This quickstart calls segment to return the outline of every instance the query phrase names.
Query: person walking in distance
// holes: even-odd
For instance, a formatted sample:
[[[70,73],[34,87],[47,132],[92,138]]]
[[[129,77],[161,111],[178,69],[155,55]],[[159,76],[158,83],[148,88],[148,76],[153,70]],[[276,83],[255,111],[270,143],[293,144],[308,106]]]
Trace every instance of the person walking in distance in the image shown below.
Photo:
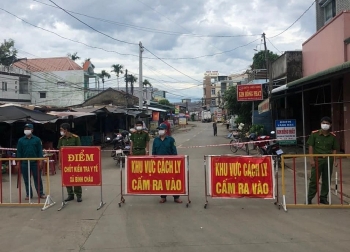
[[[136,124],[136,132],[132,133],[132,135],[130,137],[131,144],[130,147],[130,155],[149,155],[149,143],[150,139],[149,134],[143,131],[143,122],[141,121],[137,121]]]
[[[33,124],[25,124],[24,131],[25,136],[19,139],[17,146],[17,153],[16,158],[42,158],[43,156],[42,142],[41,139],[33,135]],[[30,165],[29,173],[28,170],[28,161],[22,161],[18,163],[17,169],[21,169],[21,171],[25,185],[26,195],[25,200],[29,200],[29,195],[32,199],[33,195],[32,187],[29,188],[29,181],[31,178],[31,174],[33,177],[34,183],[38,196],[43,199],[46,199],[46,196],[43,191],[43,186],[42,179],[41,175],[42,161],[38,161],[32,160],[34,161],[29,161]]]
[[[64,146],[81,146],[81,142],[79,136],[71,133],[71,128],[69,123],[62,123],[60,127],[60,131],[61,137],[59,140],[58,145],[58,149],[59,149]],[[80,186],[74,186],[74,188],[71,186],[67,186],[67,191],[68,197],[64,200],[66,201],[70,201],[74,200],[74,194],[75,194],[77,198],[77,202],[82,202],[82,187]]]
[[[156,139],[155,137],[152,148],[152,155],[177,155],[177,151],[175,141],[173,137],[169,136],[166,135],[166,131],[167,127],[165,124],[162,124],[158,127],[159,131],[159,135]],[[182,203],[178,195],[174,195],[174,202],[178,203]],[[162,195],[161,198],[160,203],[165,203],[166,201],[166,195]]]
[[[339,144],[336,138],[334,133],[330,132],[331,125],[332,121],[329,117],[323,117],[320,122],[321,124],[321,129],[313,131],[310,136],[307,142],[309,146],[309,154],[324,154],[324,157],[310,157],[311,173],[308,194],[308,204],[312,204],[312,200],[315,196],[317,192],[317,189],[320,177],[322,176],[322,183],[320,197],[320,204],[329,204],[328,199],[327,201],[329,190],[328,163],[328,159],[327,154],[336,154],[336,152],[339,148]],[[333,166],[337,166],[337,162],[333,157],[329,157],[329,162],[330,166],[329,169],[330,177],[332,174]]]
[[[213,123],[214,136],[217,136],[217,124],[215,120]]]

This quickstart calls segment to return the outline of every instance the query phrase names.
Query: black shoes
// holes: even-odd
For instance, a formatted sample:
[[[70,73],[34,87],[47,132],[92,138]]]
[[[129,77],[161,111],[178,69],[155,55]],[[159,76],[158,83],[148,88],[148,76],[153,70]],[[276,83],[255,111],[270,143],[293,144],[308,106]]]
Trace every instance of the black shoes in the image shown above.
[[[82,202],[82,197],[77,197],[77,202]]]
[[[74,200],[74,196],[73,195],[69,195],[65,200],[67,203],[67,201],[71,201]]]
[[[329,205],[329,203],[327,199],[320,199],[320,203],[322,204]]]

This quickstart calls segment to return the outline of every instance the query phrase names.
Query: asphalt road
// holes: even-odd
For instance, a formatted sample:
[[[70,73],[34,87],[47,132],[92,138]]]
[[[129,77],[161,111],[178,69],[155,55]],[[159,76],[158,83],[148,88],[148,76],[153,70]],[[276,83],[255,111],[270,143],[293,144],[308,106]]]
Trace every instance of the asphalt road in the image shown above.
[[[125,252],[186,251],[190,252],[201,251],[258,251],[262,252],[285,251],[347,251],[350,245],[349,209],[291,209],[287,213],[277,209],[272,200],[241,199],[231,200],[209,199],[209,206],[205,210],[203,155],[230,154],[229,147],[191,148],[186,149],[181,147],[223,143],[227,143],[226,134],[226,127],[219,125],[217,138],[213,136],[211,124],[196,123],[195,127],[188,131],[175,134],[179,153],[190,155],[190,197],[192,202],[188,208],[183,204],[172,203],[171,196],[166,204],[159,204],[159,197],[147,196],[125,196],[126,201],[120,209],[118,205],[120,196],[120,173],[107,152],[103,160],[103,193],[106,204],[100,211],[95,210],[99,203],[99,189],[91,187],[84,188],[82,203],[70,202],[63,211],[58,212],[58,204],[43,212],[36,208],[0,208],[1,221],[0,236],[0,251],[121,251]],[[59,203],[60,199],[60,175],[51,177],[53,198]],[[185,203],[186,198],[182,197]]]

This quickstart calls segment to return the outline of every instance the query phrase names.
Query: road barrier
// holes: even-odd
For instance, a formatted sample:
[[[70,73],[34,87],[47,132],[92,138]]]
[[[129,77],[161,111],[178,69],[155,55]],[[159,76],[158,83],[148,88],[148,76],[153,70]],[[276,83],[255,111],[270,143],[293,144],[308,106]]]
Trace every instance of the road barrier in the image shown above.
[[[161,156],[126,156],[125,167],[125,187],[123,192],[123,177],[122,162],[120,162],[120,169],[121,199],[119,203],[119,208],[125,201],[124,195],[141,196],[162,196],[160,195],[171,196],[176,195],[183,196],[187,196],[188,201],[186,205],[187,208],[191,202],[189,195],[189,157],[186,155],[173,155],[165,156],[159,155]]]
[[[2,167],[3,162],[8,164],[9,186],[9,202],[3,202],[3,194],[4,190],[3,185],[3,179],[4,175],[0,171],[0,206],[5,206],[36,207],[40,206],[42,211],[43,211],[54,205],[57,202],[54,202],[50,194],[50,189],[49,158],[0,158],[0,167]],[[46,177],[46,198],[44,203],[41,202],[41,196],[42,195],[38,195],[38,201],[36,202],[32,201],[32,197],[33,197],[31,188],[32,184],[31,177],[35,175],[32,172],[31,165],[35,165],[31,161],[45,161]],[[28,202],[22,202],[22,192],[21,173],[22,169],[21,166],[21,162],[27,162],[27,167],[23,166],[24,169],[28,169],[26,171],[28,175]],[[14,203],[12,199],[12,174],[15,168],[12,166],[16,166],[16,161],[19,161],[19,168],[17,171],[17,178],[18,198],[18,202]],[[40,194],[40,186],[41,170],[38,165],[36,170],[37,174],[37,181],[38,189],[37,187],[38,194]]]
[[[208,204],[208,196],[212,198],[230,199],[235,198],[241,198],[245,197],[250,198],[277,199],[275,203],[280,209],[280,205],[278,201],[278,190],[277,184],[278,180],[278,168],[274,163],[272,156],[245,156],[223,155],[210,155],[204,157],[205,198],[206,200],[204,208],[207,208]]]
[[[99,206],[97,210],[101,209],[105,204],[103,201],[102,185],[101,162],[101,150],[99,146],[65,146],[60,149],[60,162],[61,166],[62,188],[62,204],[58,211],[62,210],[67,204],[64,199],[64,192],[63,187],[70,186],[99,186],[101,190],[100,193],[101,198]]]
[[[282,205],[285,212],[289,208],[350,208],[349,204],[344,202],[343,183],[344,183],[343,174],[343,164],[342,159],[350,157],[350,155],[346,154],[301,154],[297,155],[282,155]],[[315,196],[317,203],[309,204],[308,192],[309,190],[308,175],[310,170],[316,175],[316,194]],[[322,203],[320,199],[322,191],[320,193],[320,177],[323,178],[323,181],[327,180],[328,189],[326,192],[327,186],[324,186],[324,194],[327,193],[327,198],[328,204],[325,204],[324,197]],[[340,196],[335,199],[336,204],[332,204],[332,195],[331,182],[332,174],[336,173],[335,180],[335,190],[334,188],[335,195]],[[287,178],[287,171],[284,164],[286,159],[292,160],[292,168],[288,170],[292,173],[291,178]],[[308,158],[315,158],[315,168],[312,170],[311,166],[308,162]],[[287,204],[287,185],[289,190],[291,187],[293,191],[288,190],[288,194],[292,199]],[[338,191],[338,174],[339,172],[340,191]],[[300,197],[303,203],[299,202]],[[303,187],[298,184],[304,184]],[[332,163],[334,159],[336,163]],[[300,177],[303,181],[299,181]],[[339,199],[341,203],[338,203]]]

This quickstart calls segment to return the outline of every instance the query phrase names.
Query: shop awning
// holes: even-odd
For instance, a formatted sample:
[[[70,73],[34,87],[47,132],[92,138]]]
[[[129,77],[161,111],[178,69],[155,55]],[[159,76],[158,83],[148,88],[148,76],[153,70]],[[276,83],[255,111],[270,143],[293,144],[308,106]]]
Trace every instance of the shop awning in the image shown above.
[[[344,74],[342,73],[350,72],[350,61],[347,62],[336,66],[323,71],[321,71],[315,74],[305,77],[302,78],[286,84],[287,85],[287,89],[298,87],[307,84],[329,78],[330,77],[334,75]]]
[[[10,124],[17,121],[29,121],[37,123],[44,123],[51,122],[57,119],[57,117],[53,115],[49,115],[41,112],[20,107],[16,106],[7,106],[5,107],[0,107],[0,122],[4,122]]]
[[[61,119],[65,119],[69,117],[69,116],[73,116],[73,118],[77,118],[87,116],[95,116],[97,115],[93,113],[81,112],[76,112],[66,111],[59,112],[55,111],[51,111],[46,114],[51,115],[59,117]]]

